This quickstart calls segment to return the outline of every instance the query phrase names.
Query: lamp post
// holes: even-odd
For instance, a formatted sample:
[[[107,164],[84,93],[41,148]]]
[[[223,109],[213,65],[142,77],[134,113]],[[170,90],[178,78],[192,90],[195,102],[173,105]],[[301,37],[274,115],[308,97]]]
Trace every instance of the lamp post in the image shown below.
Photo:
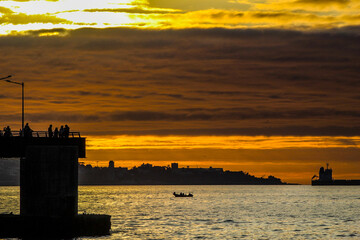
[[[22,135],[24,136],[23,132],[24,128],[24,82],[19,82],[8,80],[10,79],[7,79],[12,77],[12,75],[9,75],[9,76],[1,78],[0,79],[1,80],[3,80],[7,82],[19,85],[23,86],[22,87],[22,126],[21,131],[22,129]]]

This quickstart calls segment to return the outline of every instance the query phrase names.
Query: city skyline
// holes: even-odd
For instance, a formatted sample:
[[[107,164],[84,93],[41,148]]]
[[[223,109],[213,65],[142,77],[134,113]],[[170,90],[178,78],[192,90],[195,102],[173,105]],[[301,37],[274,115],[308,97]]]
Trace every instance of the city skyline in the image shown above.
[[[309,184],[312,176],[328,162],[333,169],[335,178],[360,179],[360,151],[358,147],[360,140],[359,50],[360,35],[359,0],[297,1],[176,1],[106,1],[97,3],[84,1],[29,1],[0,1],[0,47],[2,54],[0,78],[11,74],[13,81],[25,82],[25,122],[29,122],[32,129],[45,131],[49,125],[58,126],[68,124],[72,130],[80,132],[88,141],[86,162],[104,164],[111,160],[118,166],[128,167],[147,162],[157,165],[167,162],[179,162],[180,166],[221,167],[225,170],[244,171],[258,176],[273,175],[285,181]],[[9,124],[17,132],[21,126],[21,88],[0,81],[1,129]]]

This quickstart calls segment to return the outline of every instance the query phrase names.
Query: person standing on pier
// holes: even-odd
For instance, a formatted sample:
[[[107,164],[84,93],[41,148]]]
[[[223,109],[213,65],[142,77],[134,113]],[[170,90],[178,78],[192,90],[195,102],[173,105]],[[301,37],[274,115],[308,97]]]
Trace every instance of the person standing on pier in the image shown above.
[[[64,129],[63,125],[61,125],[59,133],[59,137],[62,138],[64,137]]]
[[[67,124],[66,126],[65,124],[64,131],[64,137],[67,138],[69,137],[70,129]]]
[[[52,138],[53,136],[52,126],[51,123],[48,129],[48,134],[49,138]]]
[[[59,136],[59,131],[57,126],[54,131],[54,138],[58,138]]]
[[[34,131],[30,128],[28,123],[27,122],[24,128],[24,136],[27,137],[32,137],[32,132]]]

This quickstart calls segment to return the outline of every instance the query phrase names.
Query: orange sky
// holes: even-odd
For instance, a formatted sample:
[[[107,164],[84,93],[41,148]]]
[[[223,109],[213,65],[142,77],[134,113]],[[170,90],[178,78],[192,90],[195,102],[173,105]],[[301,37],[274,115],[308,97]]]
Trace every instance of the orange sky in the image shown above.
[[[146,162],[164,166],[177,161],[181,166],[204,167],[210,166],[233,170],[242,170],[258,176],[273,175],[289,182],[308,183],[319,167],[329,162],[333,169],[335,178],[360,178],[358,145],[360,140],[360,80],[360,39],[359,16],[360,2],[356,0],[289,1],[285,0],[244,1],[224,0],[191,0],[82,1],[78,0],[41,1],[0,1],[0,77],[12,74],[14,81],[25,81],[26,120],[34,130],[46,130],[50,123],[56,126],[67,124],[75,131],[81,131],[88,143],[87,162],[105,166],[110,159],[116,161],[116,165],[130,167]],[[0,81],[0,120],[1,126],[9,125],[15,130],[20,129],[20,87]]]

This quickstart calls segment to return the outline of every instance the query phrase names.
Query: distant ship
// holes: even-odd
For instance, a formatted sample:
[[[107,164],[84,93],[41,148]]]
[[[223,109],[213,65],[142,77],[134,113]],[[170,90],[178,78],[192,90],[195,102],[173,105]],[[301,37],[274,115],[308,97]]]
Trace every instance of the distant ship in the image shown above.
[[[319,171],[319,176],[315,175],[312,178],[312,186],[321,185],[360,185],[360,180],[334,180],[332,177],[332,171],[331,167],[329,170],[329,164],[327,164],[327,168],[321,167]]]

